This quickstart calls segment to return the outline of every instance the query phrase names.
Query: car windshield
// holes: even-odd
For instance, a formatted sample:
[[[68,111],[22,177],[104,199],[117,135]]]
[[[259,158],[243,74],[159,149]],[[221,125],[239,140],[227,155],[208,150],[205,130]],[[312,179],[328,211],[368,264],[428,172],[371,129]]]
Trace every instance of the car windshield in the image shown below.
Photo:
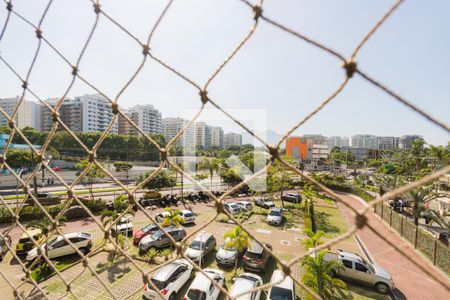
[[[52,239],[49,243],[48,241],[48,244],[49,246],[53,246],[57,241],[57,238]]]
[[[156,239],[160,238],[163,234],[164,233],[160,230],[156,231],[155,233],[153,233],[151,237],[153,238],[151,239]]]
[[[192,217],[193,215],[193,213],[185,213],[184,216],[187,217]]]
[[[161,290],[165,288],[167,284],[167,281],[160,281],[156,279],[152,278],[151,281],[159,290]],[[148,287],[153,290],[155,288],[149,284],[148,283]]]
[[[145,226],[147,227],[142,228],[142,231],[145,233],[147,233],[156,227],[154,224],[150,224],[150,225]]]
[[[230,245],[231,246],[227,247],[227,242],[224,242],[221,247],[223,249],[229,251],[235,251],[235,250],[234,246]]]
[[[20,244],[26,243],[30,241],[31,240],[27,237],[25,238],[20,238],[18,242]]]
[[[274,300],[293,300],[292,295],[292,291],[291,291],[287,289],[274,286],[273,286],[270,293],[269,298],[269,299]]]
[[[271,216],[281,216],[281,215],[280,211],[272,211],[268,214]]]
[[[188,299],[195,300],[205,300],[206,298],[206,293],[197,289],[190,289],[187,295]]]
[[[365,266],[373,273],[375,273],[375,269],[373,267],[371,263],[367,262],[367,260],[363,258],[362,259],[362,260]]]
[[[190,244],[190,248],[194,249],[195,250],[201,250],[205,248],[205,243],[203,243],[200,241],[195,240]]]

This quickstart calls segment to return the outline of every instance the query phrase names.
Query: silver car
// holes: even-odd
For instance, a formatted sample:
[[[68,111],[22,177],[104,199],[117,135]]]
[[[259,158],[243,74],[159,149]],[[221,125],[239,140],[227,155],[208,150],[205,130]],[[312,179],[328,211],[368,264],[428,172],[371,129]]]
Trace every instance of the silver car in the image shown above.
[[[207,255],[213,251],[216,244],[216,240],[212,233],[204,232],[200,232],[191,243],[188,249],[186,249],[185,254],[188,258],[195,262],[202,262]]]
[[[216,254],[216,260],[218,265],[227,266],[233,266],[238,258],[238,253],[233,247],[227,248],[226,249],[226,244],[231,240],[227,237]]]
[[[282,209],[278,208],[273,208],[269,213],[267,216],[267,223],[271,225],[281,225],[283,218],[283,213]]]
[[[235,299],[240,300],[259,300],[261,295],[261,290],[254,292],[252,291],[257,288],[263,284],[261,277],[255,274],[251,273],[243,273],[236,278],[234,284],[229,292],[229,297],[234,297],[239,296]]]
[[[139,248],[141,252],[146,252],[153,247],[158,248],[162,248],[169,247],[172,242],[170,238],[161,230],[157,230],[157,231],[150,235],[146,236],[140,240],[139,244]],[[176,241],[181,241],[186,235],[186,231],[182,228],[172,227],[164,228],[165,232],[169,235]]]

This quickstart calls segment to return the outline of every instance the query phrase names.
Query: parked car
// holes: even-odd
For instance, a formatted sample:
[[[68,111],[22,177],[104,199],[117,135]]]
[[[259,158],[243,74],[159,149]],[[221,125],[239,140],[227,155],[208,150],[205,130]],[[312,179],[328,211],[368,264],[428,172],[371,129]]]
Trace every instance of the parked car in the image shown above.
[[[266,199],[260,198],[255,200],[255,205],[264,208],[269,209],[275,207],[275,204],[273,203],[274,202]]]
[[[189,247],[186,249],[185,254],[188,258],[195,262],[202,262],[206,256],[214,250],[216,244],[216,240],[212,233],[204,232],[200,232],[191,243]]]
[[[235,265],[237,259],[239,258],[239,254],[237,250],[232,247],[231,247],[227,249],[226,244],[231,240],[228,238],[226,238],[220,247],[216,254],[216,260],[218,265],[227,266],[231,266]]]
[[[40,192],[36,194],[35,195],[35,196],[39,202],[40,203],[43,205],[55,205],[60,203],[61,199],[61,197],[56,195],[52,195],[51,193],[47,192]],[[34,200],[31,196],[27,195],[27,198],[26,203],[30,205],[35,205],[35,201]]]
[[[152,223],[138,230],[134,233],[133,240],[133,244],[137,246],[142,238],[151,234],[158,230],[159,230],[158,226],[155,224]]]
[[[228,211],[229,213],[233,215],[238,213],[242,210],[241,209],[236,203],[225,203],[224,205],[224,209]]]
[[[251,211],[253,208],[253,204],[251,202],[247,201],[240,201],[236,203],[241,209],[241,211]]]
[[[374,287],[379,293],[385,294],[394,289],[394,282],[390,273],[381,267],[369,262],[357,254],[341,250],[337,250],[335,253],[331,252],[327,253],[324,258],[326,260],[339,260],[344,266],[343,270],[338,270],[335,275],[342,279],[356,282]]]
[[[196,276],[192,282],[184,298],[186,300],[216,300],[220,293],[220,289],[211,282],[212,279],[216,284],[223,287],[225,285],[225,281],[224,272],[220,270],[207,268],[203,270],[206,275],[200,272]]]
[[[128,237],[133,235],[133,229],[132,218],[131,214],[126,216],[122,217],[116,225],[112,227],[111,231],[113,236],[115,236],[119,234],[122,234]]]
[[[278,208],[272,208],[268,215],[267,216],[266,220],[268,224],[273,225],[281,225],[281,224],[283,220],[283,213],[282,209]]]
[[[155,218],[156,222],[161,223],[163,222],[166,217],[170,216],[170,212],[166,211],[163,211],[161,212],[157,214],[156,214]]]
[[[4,235],[0,233],[0,261],[2,261],[4,257],[9,250],[8,246],[11,247],[11,239],[8,235]]]
[[[271,254],[264,249],[261,244],[255,241],[252,241],[249,248],[246,251],[243,257],[243,267],[245,271],[252,271],[264,273],[267,267],[267,264],[271,258]],[[264,245],[271,250],[273,249],[269,243]]]
[[[176,295],[180,290],[188,281],[193,273],[193,267],[187,260],[183,259],[178,259],[162,267],[154,274],[150,280],[156,287],[158,290],[157,292],[152,285],[146,284],[144,288],[144,299],[159,299],[158,292],[161,294],[164,299],[174,300]]]
[[[90,217],[87,211],[80,205],[75,205],[70,207],[65,211],[64,215],[67,219],[68,220],[80,218]]]
[[[31,236],[37,243],[42,236],[42,233],[40,229],[32,229],[34,230],[29,230],[23,233],[21,237],[16,245],[15,250],[17,256],[20,257],[26,257],[29,251],[35,247],[35,245],[30,238]]]
[[[139,243],[139,247],[142,252],[147,252],[149,248],[153,247],[158,248],[164,248],[170,246],[172,242],[168,236],[160,230],[156,230],[153,234],[145,236]],[[187,235],[184,229],[180,227],[167,227],[163,229],[176,241],[180,241]]]
[[[273,284],[269,290],[267,300],[295,300],[295,288],[293,279],[289,276],[285,276],[281,270],[275,270],[272,275],[270,283]]]
[[[229,292],[229,297],[235,297],[239,295],[238,300],[259,300],[261,295],[261,290],[254,292],[252,291],[257,288],[263,284],[262,278],[256,274],[250,273],[243,273],[237,277],[234,283]],[[249,292],[243,295],[240,294],[247,292]]]
[[[287,193],[283,195],[282,194],[281,198],[283,201],[295,203],[300,203],[302,200],[301,196],[297,193]]]
[[[39,246],[43,254],[45,250],[46,244],[48,244],[48,258],[56,258],[76,253],[75,249],[64,239],[64,237],[70,241],[83,254],[85,254],[89,252],[92,246],[92,235],[88,233],[80,232],[75,232],[62,235],[64,236],[59,235],[57,236],[49,242]],[[37,247],[29,251],[26,260],[28,261],[32,261],[38,257]]]
[[[192,211],[188,210],[182,210],[181,212],[181,216],[183,219],[183,224],[188,224],[195,223],[195,216]]]

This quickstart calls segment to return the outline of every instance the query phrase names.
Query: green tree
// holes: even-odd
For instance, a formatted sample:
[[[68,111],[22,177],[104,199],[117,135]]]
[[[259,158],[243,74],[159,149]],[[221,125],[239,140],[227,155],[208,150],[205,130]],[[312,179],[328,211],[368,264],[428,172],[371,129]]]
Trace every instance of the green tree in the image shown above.
[[[174,226],[179,227],[182,222],[183,222],[183,218],[181,215],[181,211],[179,210],[173,210],[170,208],[165,208],[165,209],[169,214],[165,216],[161,226],[165,227],[168,226]]]
[[[216,158],[204,158],[201,162],[198,167],[201,170],[207,170],[209,171],[210,179],[210,188],[212,191],[212,184],[213,180],[214,172],[218,173],[219,169],[219,160]]]
[[[306,269],[302,276],[302,281],[310,288],[314,291],[321,297],[325,299],[329,299],[333,297],[337,289],[346,288],[345,283],[341,280],[332,276],[344,268],[341,262],[334,260],[327,261],[324,258],[327,252],[326,250],[322,250],[313,257],[311,256],[306,256],[302,261],[302,266]]]
[[[15,169],[23,167],[31,167],[33,163],[32,162],[32,155],[31,150],[13,149],[11,149],[7,151],[6,156],[6,162],[11,168]]]
[[[233,229],[224,233],[224,239],[229,239],[227,243],[225,244],[225,248],[226,250],[233,249],[238,252],[242,252],[247,248],[249,247],[250,243],[250,239],[248,235],[241,227],[236,225]],[[237,269],[238,259],[236,257],[235,266],[235,272]]]
[[[154,189],[158,190],[164,188],[170,187],[174,187],[176,184],[176,178],[171,174],[167,171],[163,170],[161,170],[148,182],[144,185],[144,188],[150,189]],[[151,173],[147,171],[147,173],[142,174],[138,177],[137,181],[140,182],[144,181],[145,179],[149,177]]]
[[[117,161],[113,164],[114,166],[116,171],[119,172],[128,171],[132,168],[132,164],[128,163],[130,162]]]
[[[96,179],[100,179],[105,177],[107,175],[98,166],[92,163],[92,164],[87,160],[83,160],[79,163],[75,164],[75,168],[79,169],[80,173],[87,169],[89,170],[83,175],[82,179],[87,179],[88,184],[88,188],[90,192],[91,198],[92,199],[94,198],[93,191],[93,185]]]
[[[303,240],[302,242],[305,246],[305,248],[307,251],[311,248],[314,248],[323,243],[320,239],[326,234],[323,231],[319,230],[318,231],[314,233],[311,229],[307,228],[306,227],[304,231],[308,238]]]

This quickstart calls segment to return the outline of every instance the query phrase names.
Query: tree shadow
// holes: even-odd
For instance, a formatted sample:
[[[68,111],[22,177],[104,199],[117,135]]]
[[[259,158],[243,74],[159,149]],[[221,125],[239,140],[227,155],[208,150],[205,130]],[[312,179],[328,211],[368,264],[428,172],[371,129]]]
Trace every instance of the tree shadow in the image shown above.
[[[101,263],[97,264],[97,274],[100,274],[106,271],[107,273],[107,278],[110,283],[114,283],[116,280],[120,279],[127,274],[133,270],[127,265],[128,259],[126,258],[121,258],[123,259],[118,259],[112,264],[109,262]]]
[[[317,230],[319,230],[323,231],[327,233],[340,233],[340,228],[331,224],[329,220],[331,214],[324,212],[315,212],[314,217],[315,215],[315,221],[317,226]]]

